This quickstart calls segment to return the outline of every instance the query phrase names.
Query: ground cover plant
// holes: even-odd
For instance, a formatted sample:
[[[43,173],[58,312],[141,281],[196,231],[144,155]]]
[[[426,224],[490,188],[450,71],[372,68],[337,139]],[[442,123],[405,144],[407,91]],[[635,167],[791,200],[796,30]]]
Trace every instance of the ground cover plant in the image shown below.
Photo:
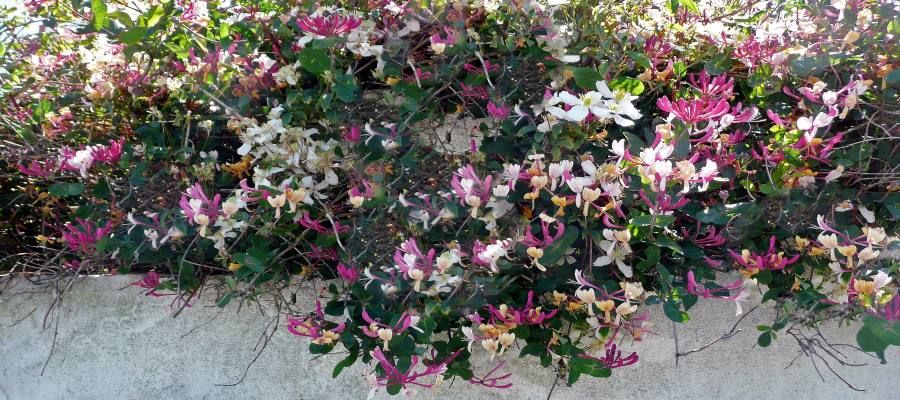
[[[584,1],[576,0],[386,1],[30,0],[5,8],[0,31],[0,201],[0,266],[7,274],[62,288],[81,275],[137,273],[134,292],[171,299],[173,313],[187,312],[202,292],[215,292],[218,306],[272,301],[283,317],[277,323],[315,354],[342,354],[334,375],[357,361],[369,364],[371,390],[406,395],[454,379],[501,390],[511,385],[503,363],[511,357],[534,357],[566,383],[639,368],[640,354],[617,349],[664,328],[648,325],[650,310],[659,310],[675,323],[687,322],[697,301],[733,301],[736,315],[747,315],[746,300],[755,291],[777,314],[770,324],[758,326],[760,347],[786,338],[825,370],[844,358],[816,329],[829,320],[858,328],[856,348],[884,361],[887,347],[900,345],[900,311],[897,219],[900,213],[898,6],[890,1]],[[303,309],[292,295],[304,286],[317,289],[315,308]],[[474,362],[473,354],[487,354],[488,364]]]

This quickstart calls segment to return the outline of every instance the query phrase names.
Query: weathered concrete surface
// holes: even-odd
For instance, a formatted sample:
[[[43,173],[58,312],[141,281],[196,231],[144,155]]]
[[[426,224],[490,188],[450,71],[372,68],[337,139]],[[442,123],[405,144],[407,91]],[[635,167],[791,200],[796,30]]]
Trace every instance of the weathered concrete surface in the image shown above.
[[[329,377],[338,357],[312,358],[306,351],[306,342],[280,329],[239,386],[219,386],[237,381],[254,355],[253,348],[270,318],[254,308],[235,313],[234,307],[222,311],[199,302],[176,319],[170,318],[169,299],[140,296],[136,288],[126,286],[135,276],[85,278],[74,285],[62,306],[56,348],[42,377],[41,370],[50,351],[54,329],[41,330],[42,320],[51,297],[21,280],[0,295],[0,395],[12,400],[55,399],[362,399],[369,393],[360,364],[333,380]],[[634,346],[642,359],[637,365],[615,372],[611,379],[584,378],[572,388],[562,385],[553,392],[553,399],[897,399],[900,388],[900,351],[892,348],[887,366],[862,356],[855,359],[870,364],[861,368],[835,368],[850,382],[868,392],[853,392],[822,368],[826,381],[820,380],[809,361],[803,357],[786,369],[799,350],[790,338],[782,338],[766,349],[755,348],[755,324],[771,322],[770,316],[758,309],[740,324],[744,331],[707,349],[683,358],[675,367],[671,324],[659,313],[654,314],[657,334]],[[516,357],[514,351],[507,357],[515,374],[514,387],[506,391],[489,390],[457,382],[451,391],[445,386],[435,392],[419,393],[418,398],[494,399],[545,399],[553,380],[550,372]],[[713,300],[701,302],[691,311],[692,321],[678,330],[681,350],[693,349],[721,335],[733,325],[733,303]],[[830,328],[825,331],[833,343],[853,343],[853,330]]]

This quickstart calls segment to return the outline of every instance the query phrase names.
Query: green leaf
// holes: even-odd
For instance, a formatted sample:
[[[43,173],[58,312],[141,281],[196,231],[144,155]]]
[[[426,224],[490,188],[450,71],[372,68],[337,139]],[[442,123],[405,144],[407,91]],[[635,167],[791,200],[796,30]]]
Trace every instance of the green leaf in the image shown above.
[[[730,217],[726,214],[723,206],[715,206],[711,207],[708,207],[694,214],[693,217],[705,224],[725,225],[729,221]]]
[[[357,85],[352,75],[342,74],[338,74],[335,78],[334,92],[336,97],[343,102],[348,103],[353,102],[357,96]]]
[[[93,15],[92,21],[92,25],[95,30],[99,31],[106,27],[109,21],[107,8],[105,0],[91,0],[91,11]]]
[[[568,384],[574,384],[579,379],[582,374],[586,374],[594,377],[603,378],[611,376],[611,369],[605,367],[605,366],[601,361],[591,358],[587,358],[579,356],[573,356],[569,362],[569,371]]]
[[[232,293],[226,293],[217,303],[217,307],[223,308],[224,307],[230,302],[233,296]]]
[[[779,297],[781,293],[781,289],[775,288],[771,289],[769,289],[763,296],[761,302],[765,303],[766,302],[770,300],[774,300],[778,298]]]
[[[345,306],[344,301],[335,300],[329,301],[326,305],[324,309],[325,314],[333,316],[340,316],[344,314]]]
[[[148,31],[148,28],[144,27],[134,27],[120,34],[119,38],[121,42],[127,45],[133,45],[139,43],[144,37]]]
[[[674,72],[677,77],[682,77],[686,74],[687,70],[687,65],[682,61],[680,61],[675,63],[673,68]]]
[[[650,69],[652,66],[650,61],[648,57],[644,53],[635,51],[627,52],[628,56],[632,58],[637,66],[647,69]]]
[[[688,313],[681,311],[678,306],[675,302],[668,301],[664,303],[663,307],[665,315],[671,320],[675,322],[682,323],[689,321],[689,317]]]
[[[576,85],[585,90],[596,90],[596,83],[603,78],[596,69],[588,67],[581,67],[579,68],[575,68],[573,72],[574,78]]]
[[[675,221],[675,217],[670,215],[656,215],[655,218],[651,215],[641,215],[631,219],[630,224],[637,226],[667,226]]]
[[[699,296],[687,294],[682,297],[682,301],[685,311],[687,311],[697,303],[699,299]]]
[[[343,369],[354,364],[358,357],[358,351],[350,351],[350,354],[345,358],[338,362],[335,366],[332,373],[332,379],[337,378]]]
[[[335,343],[325,344],[325,345],[314,343],[310,343],[309,350],[311,354],[326,354],[335,348]]]
[[[885,83],[890,87],[900,87],[900,69],[895,69],[888,74],[885,78]]]
[[[774,276],[772,272],[768,270],[764,270],[754,275],[754,277],[757,281],[758,283],[766,285],[770,284],[773,280]]]
[[[265,265],[263,261],[258,258],[246,253],[238,253],[234,255],[234,260],[243,266],[247,267],[256,272],[259,273],[263,272]]]
[[[403,386],[399,384],[391,384],[387,385],[386,390],[390,395],[397,395],[403,388]]]
[[[58,183],[51,185],[48,189],[49,193],[55,196],[60,197],[76,196],[82,194],[86,186],[82,183],[75,182],[77,183]]]
[[[93,196],[102,199],[109,199],[112,190],[108,183],[104,180],[100,180],[92,187]]]
[[[731,68],[731,59],[729,54],[722,52],[724,53],[719,53],[711,59],[705,63],[705,68],[710,75],[720,75],[730,70]]]
[[[683,249],[672,239],[666,236],[661,236],[655,239],[656,245],[668,248],[679,254],[684,254]]]
[[[874,353],[881,359],[883,364],[885,361],[885,352],[889,344],[886,340],[877,333],[877,329],[873,323],[865,323],[863,327],[858,332],[856,338],[857,342],[862,350]]]
[[[774,333],[771,331],[765,331],[758,337],[757,344],[761,347],[768,347],[771,343],[773,339]]]
[[[150,9],[144,17],[146,17],[146,27],[152,27],[159,23],[164,15],[165,11],[163,6],[157,5]]]
[[[655,246],[650,246],[645,250],[646,259],[638,263],[635,267],[640,271],[645,271],[651,268],[656,265],[659,261],[661,257],[660,248]]]
[[[872,328],[872,332],[874,333],[884,340],[888,344],[896,346],[900,346],[900,321],[890,321],[870,315],[867,315],[863,318],[864,324]]]
[[[610,82],[609,87],[614,90],[622,90],[636,96],[644,92],[644,84],[639,80],[635,78],[629,77],[620,77]]]
[[[299,59],[302,68],[311,73],[317,75],[319,75],[331,69],[332,64],[327,52],[323,49],[311,48],[306,48],[300,52]]]
[[[531,355],[539,358],[542,354],[546,353],[547,349],[546,344],[541,342],[533,342],[527,344],[522,348],[520,352],[519,357],[524,357],[527,355]]]
[[[126,27],[130,27],[134,26],[134,22],[133,22],[128,14],[122,11],[114,11],[107,14],[109,20],[117,21]]]
[[[679,3],[684,6],[693,13],[696,14],[700,14],[699,8],[698,7],[694,0],[679,0]]]
[[[544,255],[540,258],[540,263],[545,266],[554,264],[564,256],[566,252],[579,237],[580,231],[576,228],[572,227],[568,227],[563,237],[555,242],[544,250]]]

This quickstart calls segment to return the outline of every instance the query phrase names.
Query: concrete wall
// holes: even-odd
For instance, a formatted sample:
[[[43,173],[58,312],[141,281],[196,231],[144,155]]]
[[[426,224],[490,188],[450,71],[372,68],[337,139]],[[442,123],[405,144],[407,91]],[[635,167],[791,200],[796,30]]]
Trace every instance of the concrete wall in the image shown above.
[[[236,313],[236,308],[221,310],[201,301],[174,319],[170,316],[169,299],[141,296],[136,288],[127,286],[136,276],[84,278],[75,284],[66,298],[59,319],[57,344],[44,373],[40,375],[52,344],[55,325],[43,332],[40,327],[51,297],[41,289],[19,280],[0,294],[0,397],[14,400],[47,399],[364,399],[369,391],[361,364],[349,369],[334,381],[330,376],[337,356],[313,357],[306,352],[306,341],[290,335],[282,326],[239,386],[219,386],[237,381],[254,355],[253,348],[271,317],[254,308]],[[802,357],[786,369],[799,350],[790,338],[782,338],[766,349],[754,348],[757,323],[770,323],[770,313],[757,310],[740,324],[744,331],[707,349],[681,359],[678,366],[674,364],[672,328],[661,312],[654,313],[657,334],[634,346],[642,358],[637,365],[617,371],[608,380],[585,377],[572,388],[562,385],[553,392],[553,399],[894,399],[900,394],[900,350],[891,349],[886,366],[864,356],[852,359],[869,364],[858,368],[835,367],[849,382],[868,391],[862,394],[849,389],[821,367],[826,381],[821,381],[808,359]],[[520,358],[515,351],[507,356],[515,376],[513,388],[504,391],[485,389],[457,381],[449,391],[446,385],[433,392],[420,392],[418,398],[499,399],[545,399],[554,379],[550,372]],[[691,313],[693,320],[678,329],[681,350],[693,349],[729,331],[735,320],[733,302],[701,301]],[[824,331],[833,343],[854,343],[852,330],[830,327]]]

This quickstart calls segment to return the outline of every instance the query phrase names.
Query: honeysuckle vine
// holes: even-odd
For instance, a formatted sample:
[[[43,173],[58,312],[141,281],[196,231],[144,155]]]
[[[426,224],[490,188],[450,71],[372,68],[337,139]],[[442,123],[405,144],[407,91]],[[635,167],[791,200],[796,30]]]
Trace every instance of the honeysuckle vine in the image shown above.
[[[697,301],[731,302],[739,316],[753,300],[777,310],[771,324],[758,326],[762,348],[781,336],[794,338],[813,363],[845,354],[799,333],[831,321],[856,322],[858,348],[885,361],[887,347],[900,345],[900,311],[897,219],[900,214],[898,123],[897,5],[887,1],[649,1],[627,2],[566,0],[458,1],[308,1],[34,0],[0,9],[0,158],[2,269],[10,275],[41,275],[43,284],[90,274],[139,273],[129,290],[168,300],[176,315],[214,293],[217,306],[270,303],[286,333],[315,354],[340,354],[334,374],[361,360],[372,392],[413,396],[422,390],[453,390],[448,380],[504,391],[514,383],[509,367],[530,356],[569,386],[585,376],[622,378],[641,365],[642,339],[666,330],[650,321],[658,311],[676,324],[687,322]],[[313,299],[295,298],[303,288]]]

